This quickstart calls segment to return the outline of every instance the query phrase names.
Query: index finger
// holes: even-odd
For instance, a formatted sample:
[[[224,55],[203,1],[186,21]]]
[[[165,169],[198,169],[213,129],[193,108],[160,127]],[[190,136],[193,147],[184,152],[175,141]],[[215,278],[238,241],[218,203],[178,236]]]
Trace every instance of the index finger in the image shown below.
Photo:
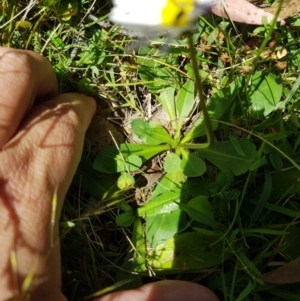
[[[12,49],[0,47],[0,133],[0,149],[4,146],[7,141],[14,135],[25,114],[29,111],[35,99],[40,98],[47,99],[56,95],[57,93],[57,82],[55,73],[49,61],[40,55],[30,51]]]

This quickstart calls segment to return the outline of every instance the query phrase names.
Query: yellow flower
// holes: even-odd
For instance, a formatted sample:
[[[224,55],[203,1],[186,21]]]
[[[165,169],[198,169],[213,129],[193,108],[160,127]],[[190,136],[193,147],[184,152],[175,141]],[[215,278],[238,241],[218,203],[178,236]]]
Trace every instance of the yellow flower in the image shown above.
[[[110,20],[117,24],[122,25],[145,37],[153,36],[163,31],[167,31],[170,35],[175,36],[192,28],[194,21],[201,15],[205,14],[214,6],[222,0],[143,0],[113,0],[114,7],[113,8],[110,15]]]

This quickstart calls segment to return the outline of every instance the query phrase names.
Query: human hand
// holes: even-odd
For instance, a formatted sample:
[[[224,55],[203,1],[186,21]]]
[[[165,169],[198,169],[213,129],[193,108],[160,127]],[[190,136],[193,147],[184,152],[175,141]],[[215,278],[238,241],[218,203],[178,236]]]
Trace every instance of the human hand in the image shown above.
[[[93,99],[79,94],[69,94],[57,95],[57,82],[53,69],[47,60],[33,52],[10,49],[0,48],[0,163],[0,259],[0,300],[8,300],[27,291],[32,291],[32,300],[65,300],[60,291],[61,274],[58,226],[59,218],[64,197],[77,167],[81,155],[85,132],[95,111],[96,106]],[[52,221],[52,200],[57,189],[57,205],[53,211],[57,214]],[[29,275],[34,275],[29,288],[24,288],[25,278]]]
[[[95,111],[95,103],[93,99],[79,94],[57,94],[57,84],[54,72],[49,62],[33,52],[0,48],[0,127],[0,258],[0,300],[27,300],[25,295],[30,294],[30,301],[66,301],[65,297],[61,294],[61,278],[59,234],[58,224],[63,201],[81,156],[85,132]],[[96,301],[126,301],[130,300],[147,301],[178,301],[183,300],[196,301],[217,300],[214,294],[203,286],[183,281],[163,281],[146,285],[138,289],[110,294]],[[56,192],[57,204],[52,200]],[[28,282],[28,275],[33,277]]]

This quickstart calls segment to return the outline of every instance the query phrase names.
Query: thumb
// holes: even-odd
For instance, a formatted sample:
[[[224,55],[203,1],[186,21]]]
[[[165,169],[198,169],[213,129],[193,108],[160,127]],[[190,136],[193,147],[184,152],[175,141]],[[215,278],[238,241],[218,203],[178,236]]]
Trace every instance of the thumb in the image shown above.
[[[148,284],[147,284],[137,289],[120,292],[113,293],[100,298],[93,300],[96,301],[126,301],[130,300],[147,301],[187,301],[217,301],[219,300],[214,293],[207,288],[203,286],[199,285],[195,283],[185,281],[166,280]]]

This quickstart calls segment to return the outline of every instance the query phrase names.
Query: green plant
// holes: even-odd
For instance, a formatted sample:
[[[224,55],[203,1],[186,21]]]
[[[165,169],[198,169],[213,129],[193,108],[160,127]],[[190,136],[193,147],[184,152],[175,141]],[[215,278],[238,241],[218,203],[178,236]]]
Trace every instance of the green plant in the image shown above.
[[[196,88],[196,74],[189,57],[189,42],[185,37],[174,39],[160,37],[133,53],[125,50],[134,37],[107,22],[108,3],[102,1],[41,1],[30,7],[27,14],[16,15],[29,5],[27,1],[4,1],[1,8],[1,45],[34,50],[48,57],[56,70],[61,91],[78,91],[96,96],[105,119],[111,120],[121,132],[120,124],[131,122],[131,130],[140,140],[128,136],[127,142],[103,151],[95,158],[91,150],[93,141],[88,141],[84,154],[63,209],[61,225],[64,292],[71,301],[96,293],[100,294],[116,288],[118,283],[124,287],[133,287],[147,281],[147,276],[198,281],[215,291],[222,300],[299,300],[299,285],[283,277],[277,279],[282,285],[264,282],[264,274],[275,269],[272,265],[287,261],[293,262],[300,257],[299,200],[299,81],[299,21],[296,17],[288,20],[288,27],[272,27],[268,24],[254,29],[236,25],[240,33],[236,32],[230,22],[210,17],[200,19],[192,36],[203,92],[207,100],[207,109],[214,135],[214,144],[208,148],[203,115],[200,111]],[[160,51],[159,47],[168,43],[168,52]],[[102,126],[98,128],[101,139],[106,128]],[[158,111],[163,113],[161,118],[151,119]],[[141,185],[140,181],[146,178],[147,182]],[[128,283],[118,281],[131,279]]]

